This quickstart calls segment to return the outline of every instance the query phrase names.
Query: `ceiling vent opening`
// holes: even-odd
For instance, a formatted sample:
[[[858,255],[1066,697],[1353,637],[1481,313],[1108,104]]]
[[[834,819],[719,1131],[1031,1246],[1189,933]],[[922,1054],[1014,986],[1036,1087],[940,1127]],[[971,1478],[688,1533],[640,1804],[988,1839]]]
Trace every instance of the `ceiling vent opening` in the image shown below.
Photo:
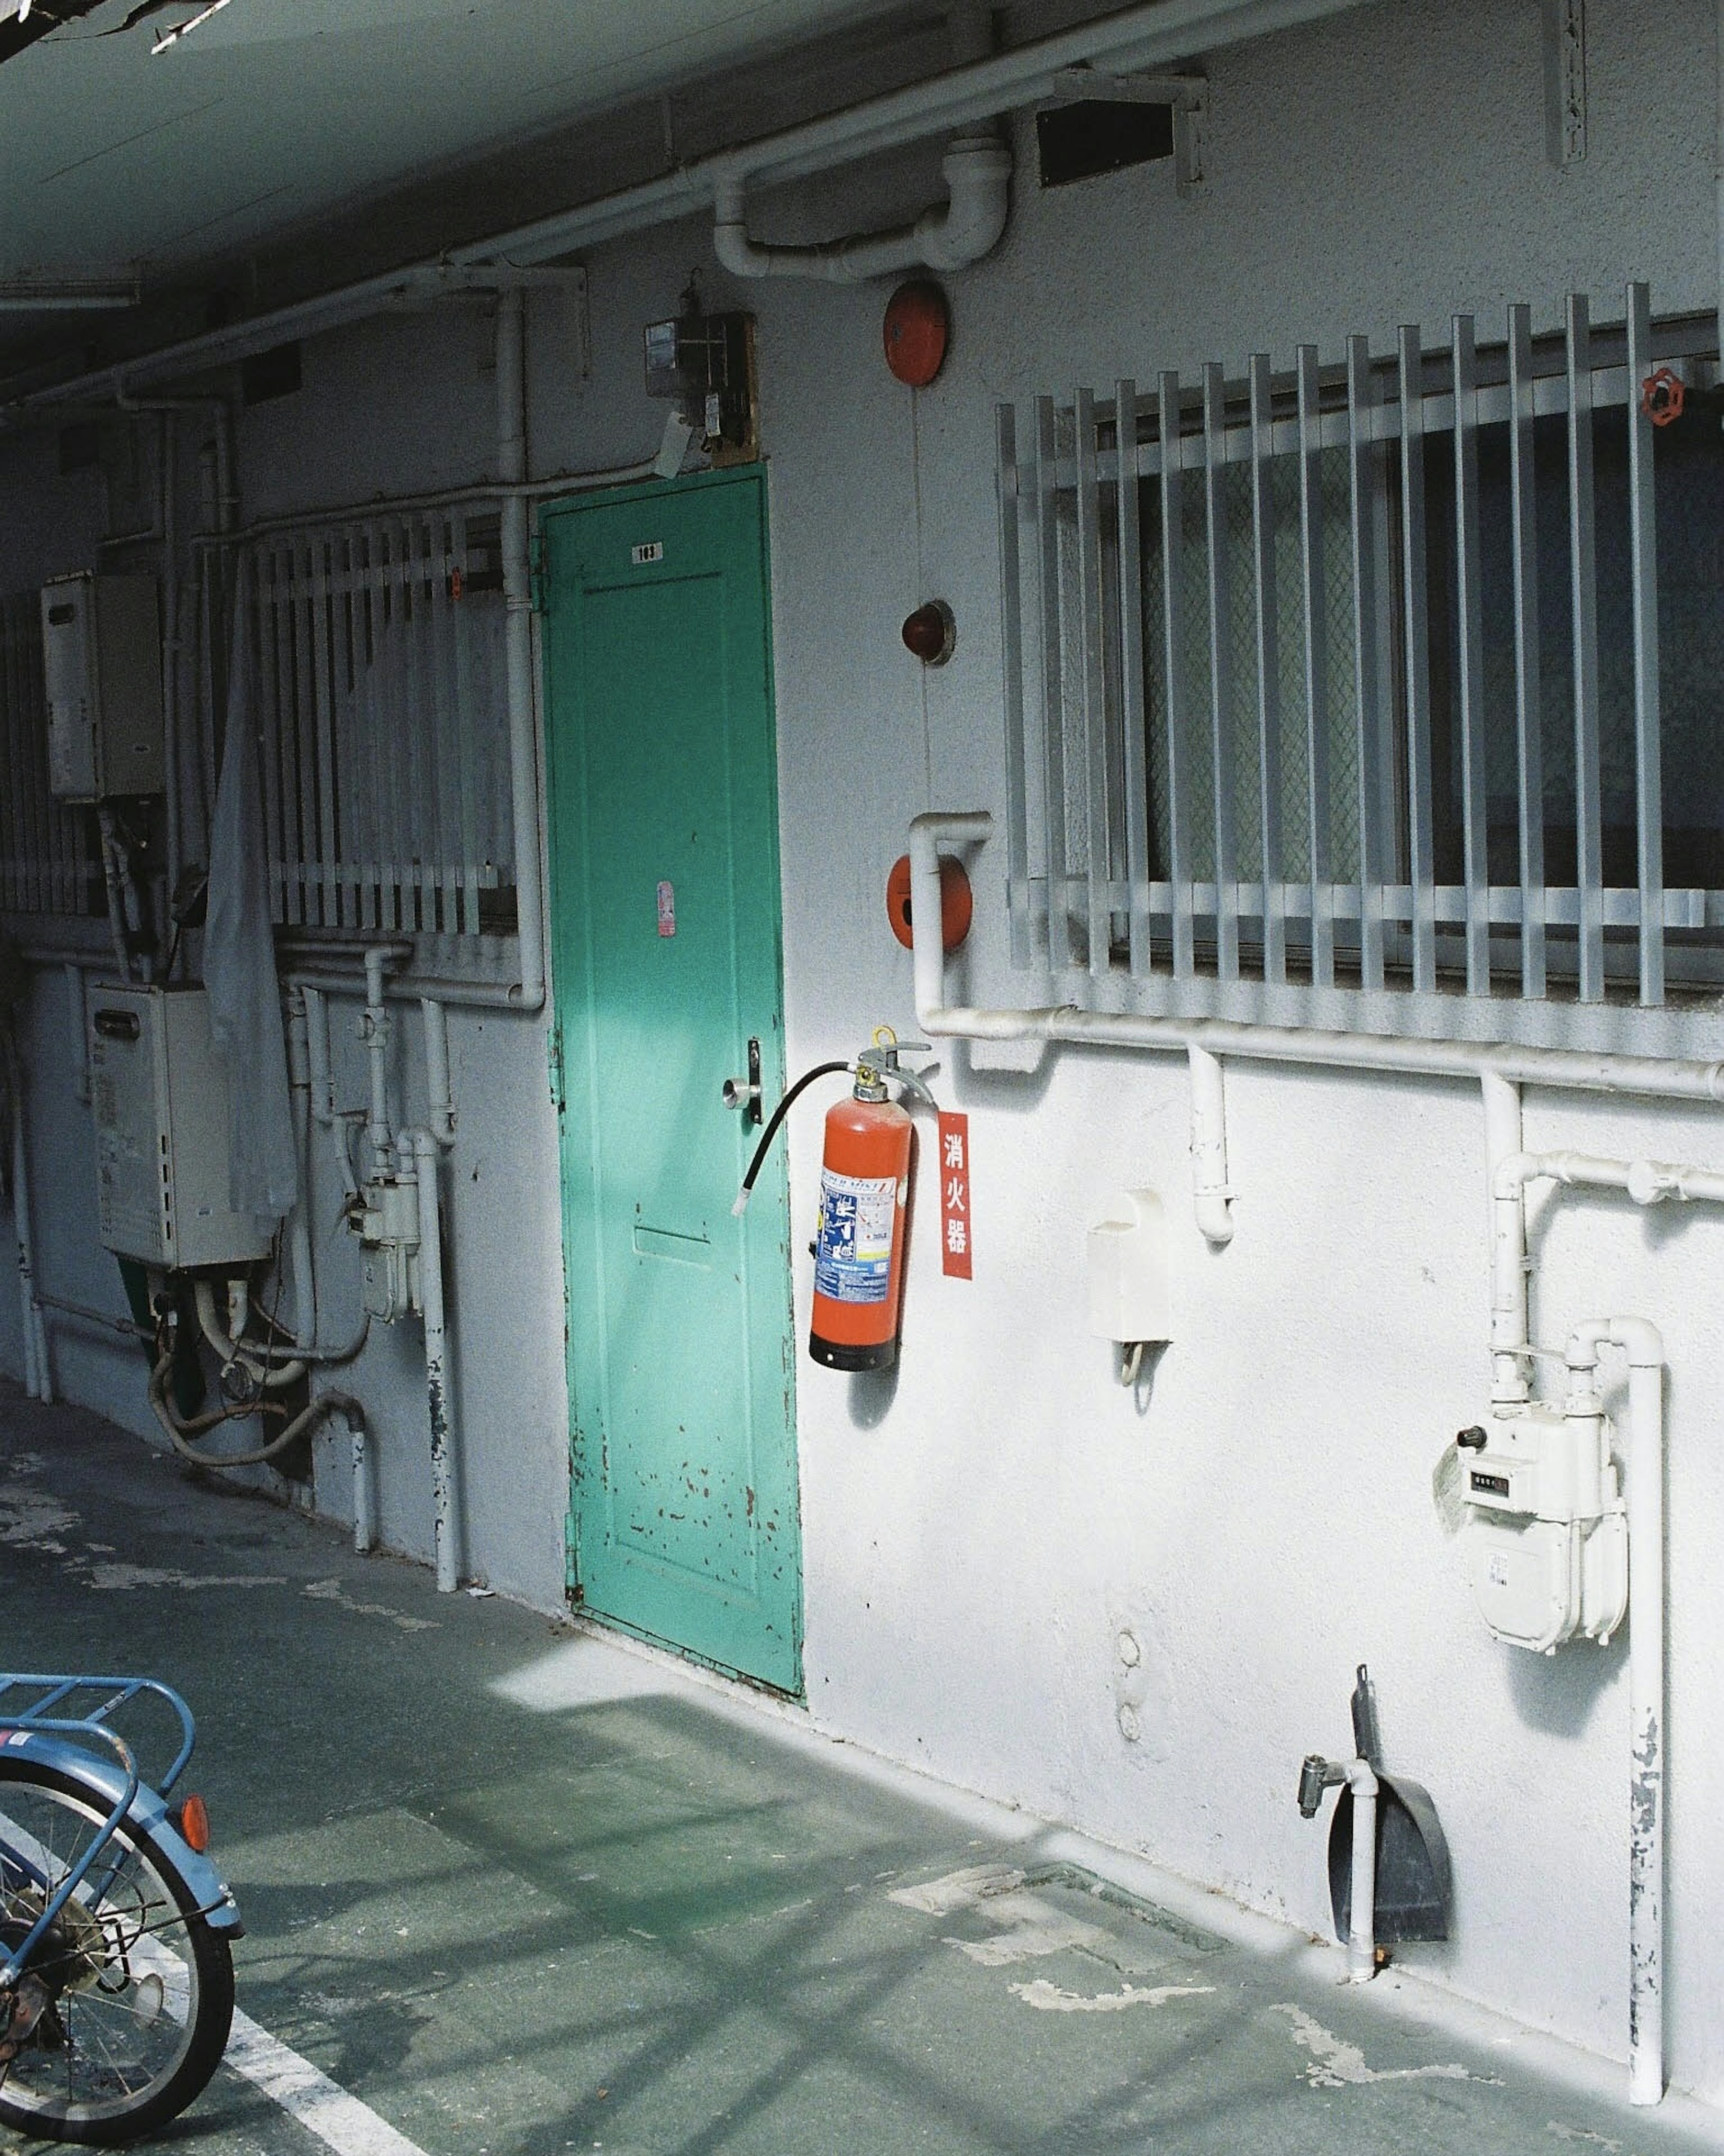
[[[1173,156],[1174,122],[1172,105],[1122,100],[1087,99],[1040,110],[1036,116],[1040,184],[1044,190]]]

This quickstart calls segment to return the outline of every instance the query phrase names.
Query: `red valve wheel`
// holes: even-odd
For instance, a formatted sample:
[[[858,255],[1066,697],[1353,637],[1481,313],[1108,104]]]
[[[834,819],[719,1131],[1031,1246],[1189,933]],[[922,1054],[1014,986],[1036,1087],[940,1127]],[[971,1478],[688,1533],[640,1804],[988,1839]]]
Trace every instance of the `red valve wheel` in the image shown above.
[[[1670,367],[1660,367],[1642,383],[1640,408],[1655,427],[1668,426],[1681,418],[1686,404],[1686,387],[1681,378]]]

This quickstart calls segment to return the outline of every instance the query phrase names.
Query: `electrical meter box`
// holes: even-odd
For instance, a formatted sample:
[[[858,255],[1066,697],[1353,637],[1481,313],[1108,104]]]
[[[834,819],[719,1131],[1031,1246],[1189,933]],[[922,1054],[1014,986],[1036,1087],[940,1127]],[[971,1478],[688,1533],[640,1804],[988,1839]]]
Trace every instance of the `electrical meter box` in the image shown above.
[[[96,986],[90,991],[89,1048],[96,1142],[100,1240],[108,1250],[162,1269],[246,1266],[267,1255],[270,1240],[251,1216],[234,1214],[229,1204],[229,1096],[227,1068],[212,1047],[207,993],[201,987]]]
[[[166,786],[162,676],[162,655],[156,583],[151,577],[80,573],[51,581],[41,592],[41,615],[48,712],[49,786],[61,799],[90,802],[119,797],[161,793]]]

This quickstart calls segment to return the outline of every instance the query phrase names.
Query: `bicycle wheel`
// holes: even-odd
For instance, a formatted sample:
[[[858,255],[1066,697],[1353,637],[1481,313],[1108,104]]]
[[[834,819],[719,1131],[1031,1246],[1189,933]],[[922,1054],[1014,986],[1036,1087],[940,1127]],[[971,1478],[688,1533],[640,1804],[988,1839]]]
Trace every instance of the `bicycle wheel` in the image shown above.
[[[204,2087],[225,2049],[233,2010],[233,1976],[228,1944],[198,1912],[198,1902],[171,1861],[147,1834],[123,1824],[33,1953],[23,1978],[10,1995],[0,1994],[0,2120],[29,2136],[87,2143],[117,2143],[153,2130],[178,2114]],[[27,1760],[0,1757],[0,1939],[13,1948],[27,1935],[49,1895],[100,1831],[110,1808],[73,1775]]]

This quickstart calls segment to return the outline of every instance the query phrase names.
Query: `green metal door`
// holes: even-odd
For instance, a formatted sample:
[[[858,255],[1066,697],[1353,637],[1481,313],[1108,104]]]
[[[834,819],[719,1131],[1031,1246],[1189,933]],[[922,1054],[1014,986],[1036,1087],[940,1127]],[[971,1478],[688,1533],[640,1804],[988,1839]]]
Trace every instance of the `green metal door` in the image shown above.
[[[572,1435],[571,1587],[584,1609],[620,1626],[790,1692],[801,1691],[801,1583],[785,1168],[780,1152],[741,1219],[731,1209],[757,1131],[721,1098],[726,1079],[747,1076],[750,1038],[761,1044],[762,1095],[770,1105],[782,1087],[781,929],[763,478],[754,469],[560,506],[542,517],[550,828]]]

